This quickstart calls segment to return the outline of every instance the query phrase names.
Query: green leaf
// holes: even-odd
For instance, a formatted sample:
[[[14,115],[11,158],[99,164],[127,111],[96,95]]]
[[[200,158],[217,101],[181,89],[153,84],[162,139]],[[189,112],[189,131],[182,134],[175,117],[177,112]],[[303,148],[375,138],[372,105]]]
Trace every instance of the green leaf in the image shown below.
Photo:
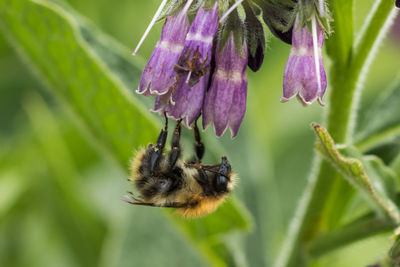
[[[89,130],[95,139],[113,153],[121,164],[126,167],[132,152],[132,147],[137,147],[150,139],[155,140],[158,130],[154,121],[147,115],[148,111],[129,92],[86,43],[82,37],[79,26],[74,18],[52,2],[46,1],[38,1],[34,2],[15,0],[5,1],[1,2],[0,26],[13,46],[28,63],[32,69],[50,89],[72,108]]]
[[[88,202],[85,198],[85,194],[78,172],[74,163],[73,157],[64,141],[55,118],[51,113],[42,99],[38,95],[33,95],[25,106],[28,115],[37,140],[39,144],[39,149],[42,158],[47,162],[49,170],[48,180],[44,184],[50,187],[43,195],[50,195],[46,205],[50,209],[49,213],[57,220],[59,229],[63,233],[63,237],[69,248],[79,259],[81,266],[90,266],[98,264],[102,247],[108,233],[106,222]]]
[[[371,205],[379,214],[387,216],[397,223],[400,223],[400,213],[397,206],[392,201],[386,193],[381,184],[379,184],[379,180],[372,181],[371,177],[367,174],[366,169],[360,160],[353,157],[347,157],[342,155],[335,146],[334,142],[327,131],[321,126],[317,124],[313,124],[314,129],[320,142],[316,142],[316,149],[353,185],[360,191]],[[349,154],[354,154],[354,152],[347,150]],[[380,175],[380,177],[376,177],[376,179],[386,177]],[[371,173],[373,168],[368,168]],[[374,165],[378,164],[375,159]],[[381,172],[382,168],[380,168]]]
[[[374,184],[381,186],[380,191],[394,201],[396,201],[396,194],[399,188],[398,181],[399,181],[398,176],[390,167],[386,166],[382,160],[378,157],[368,155],[358,159],[362,160],[364,167],[365,165],[366,172],[369,176]],[[357,155],[353,155],[356,157],[362,154],[355,150],[352,151],[356,151]]]
[[[136,210],[128,216],[127,232],[123,233],[125,237],[123,243],[117,266],[123,267],[128,266],[150,266],[154,267],[171,266],[209,266],[202,256],[198,248],[186,238],[178,234],[180,230],[176,228],[171,221],[159,223],[164,219],[162,215],[154,210],[150,210],[141,208]]]
[[[4,217],[9,211],[23,195],[26,192],[27,182],[24,183],[23,179],[21,179],[21,175],[17,169],[11,168],[13,169],[7,168],[8,169],[3,169],[0,173],[0,219]]]
[[[82,127],[89,135],[92,142],[98,145],[113,158],[126,170],[134,148],[144,145],[156,139],[160,127],[155,116],[151,116],[141,98],[140,102],[129,90],[137,88],[143,62],[128,56],[130,52],[91,26],[81,17],[64,4],[55,1],[39,0],[32,1],[20,0],[0,0],[0,28],[5,34],[8,40],[27,64],[47,86],[51,92],[55,94],[79,117]],[[227,234],[231,232],[244,231],[249,228],[249,217],[245,209],[240,207],[234,202],[228,202],[220,207],[217,212],[202,219],[191,221],[183,221],[178,224],[192,237],[200,243],[219,234]],[[212,229],[208,222],[223,222]],[[209,249],[210,255],[214,253],[213,257],[219,256]],[[228,217],[235,221],[225,221]]]
[[[387,143],[392,141],[400,135],[400,113],[400,84],[388,92],[384,92],[382,96],[379,98],[366,110],[365,115],[359,123],[358,132],[356,138],[357,147],[362,150],[365,151],[383,143]]]

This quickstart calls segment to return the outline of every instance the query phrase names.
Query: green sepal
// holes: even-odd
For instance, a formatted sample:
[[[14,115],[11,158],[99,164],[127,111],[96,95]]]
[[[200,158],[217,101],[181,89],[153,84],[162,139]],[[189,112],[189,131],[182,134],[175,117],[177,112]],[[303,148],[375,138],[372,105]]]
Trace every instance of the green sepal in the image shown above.
[[[236,48],[239,54],[240,54],[244,59],[245,55],[243,51],[244,38],[245,34],[244,24],[240,17],[238,12],[236,8],[228,17],[223,23],[219,36],[220,43],[218,52],[221,53],[226,43],[231,35],[232,34],[233,34],[234,42]]]
[[[246,29],[246,37],[248,48],[249,53],[253,56],[256,56],[257,49],[259,45],[261,45],[263,53],[264,53],[265,49],[265,44],[266,44],[264,31],[263,27],[261,23],[256,16],[256,14],[253,8],[249,3],[245,2],[243,4],[246,16],[245,21]]]
[[[187,1],[185,0],[170,0],[166,5],[159,17],[158,16],[157,22],[161,21],[168,17],[176,14],[183,9]],[[192,15],[195,14],[200,7],[203,2],[203,0],[195,0],[193,2],[188,10],[188,15]],[[205,0],[208,1],[216,1],[214,0]]]
[[[194,0],[188,11],[188,15],[195,15],[200,7],[203,3],[205,1],[201,0]]]
[[[270,29],[273,34],[277,36],[276,30],[280,31],[280,32],[284,33],[290,30],[293,26],[295,19],[296,15],[295,10],[296,6],[291,0],[280,2],[282,1],[278,1],[254,0],[252,1],[261,8],[264,21]],[[289,2],[293,3],[289,5]]]
[[[324,28],[325,32],[329,34],[332,32],[330,25],[330,22],[333,20],[327,7],[325,3],[323,12],[319,9],[319,0],[299,0],[296,8],[296,12],[299,18],[299,27],[309,26],[313,18],[316,17],[319,25]]]
[[[218,0],[219,16],[221,18],[229,8],[230,4],[229,6],[229,0]]]
[[[161,21],[170,16],[177,14],[183,7],[186,1],[184,0],[170,0],[166,5],[160,15],[157,19],[157,22]]]
[[[203,9],[204,8],[206,10],[212,9],[214,6],[217,1],[218,3],[218,0],[205,0],[204,3]]]

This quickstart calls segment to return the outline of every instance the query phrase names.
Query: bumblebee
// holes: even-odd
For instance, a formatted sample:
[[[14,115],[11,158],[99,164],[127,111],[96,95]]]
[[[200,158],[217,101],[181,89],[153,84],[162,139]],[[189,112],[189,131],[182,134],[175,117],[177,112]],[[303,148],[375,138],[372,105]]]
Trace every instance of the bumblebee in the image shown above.
[[[196,156],[194,160],[188,161],[181,160],[180,135],[181,137],[181,121],[178,121],[174,130],[171,140],[171,148],[168,154],[164,154],[164,149],[168,133],[168,119],[166,118],[165,128],[161,130],[156,144],[149,144],[147,148],[140,150],[133,159],[131,165],[131,177],[129,181],[133,182],[140,194],[138,199],[131,193],[121,199],[131,204],[156,207],[173,208],[185,218],[191,218],[205,215],[215,211],[234,188],[236,175],[232,172],[230,163],[224,155],[220,164],[214,165],[205,165],[201,164],[202,159],[205,151],[205,147],[201,140],[199,130],[195,122],[193,128],[195,140],[195,148]]]

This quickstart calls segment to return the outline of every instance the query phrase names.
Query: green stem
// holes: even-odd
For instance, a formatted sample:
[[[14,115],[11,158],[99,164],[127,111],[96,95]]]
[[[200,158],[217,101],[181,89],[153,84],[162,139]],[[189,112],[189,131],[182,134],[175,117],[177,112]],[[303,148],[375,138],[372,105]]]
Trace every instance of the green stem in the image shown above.
[[[345,143],[353,136],[354,124],[358,102],[358,98],[354,93],[358,89],[357,85],[361,85],[372,61],[375,57],[377,48],[385,35],[393,19],[393,15],[396,13],[393,5],[393,1],[381,0],[376,2],[359,37],[356,42],[354,53],[351,59],[349,66],[336,66],[332,72],[335,80],[330,97],[330,104],[327,113],[327,129],[334,139],[336,143]],[[338,67],[345,67],[344,69]]]
[[[345,57],[350,60],[334,62],[331,74],[331,93],[327,109],[326,126],[329,132],[337,143],[345,143],[349,141],[354,129],[353,123],[358,103],[357,91],[361,90],[362,81],[374,56],[376,50],[390,23],[394,13],[393,1],[383,0],[377,2],[368,17],[354,50],[350,49]],[[349,192],[353,189],[337,174],[336,170],[328,163],[322,160],[316,155],[314,171],[310,177],[308,185],[301,200],[288,234],[288,238],[284,244],[283,248],[276,264],[277,267],[305,266],[309,257],[309,253],[306,249],[307,245],[319,235],[329,229],[325,215],[330,206],[326,203],[334,203],[340,199],[344,191]],[[338,207],[336,212],[340,218],[352,195],[346,193],[347,199],[343,201],[342,207]],[[332,188],[340,188],[342,192],[337,192]],[[344,40],[339,35],[338,40]],[[340,31],[335,33],[340,35]]]

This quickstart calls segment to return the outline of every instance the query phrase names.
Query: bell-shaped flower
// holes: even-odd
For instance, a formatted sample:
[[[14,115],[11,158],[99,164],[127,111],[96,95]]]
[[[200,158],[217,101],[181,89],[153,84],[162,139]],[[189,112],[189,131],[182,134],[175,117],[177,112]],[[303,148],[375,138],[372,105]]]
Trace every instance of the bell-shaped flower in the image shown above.
[[[322,54],[322,48],[324,40],[324,29],[316,23],[315,18],[312,23],[313,35],[307,26],[299,26],[299,19],[297,18],[294,26],[292,38],[292,48],[285,68],[283,82],[283,95],[280,102],[285,102],[296,96],[305,107],[317,99],[320,104],[323,105],[322,98],[325,92],[327,84],[326,76],[323,65]]]
[[[206,95],[203,107],[203,129],[213,123],[216,136],[220,137],[229,126],[233,138],[236,136],[245,113],[246,108],[247,86],[247,78],[246,69],[248,62],[248,52],[245,40],[242,47],[242,55],[238,50],[235,45],[234,37],[232,32],[221,52],[219,47],[221,43],[218,43],[215,54],[215,69],[213,73],[210,87]]]
[[[194,19],[186,38],[183,51],[178,63],[175,67],[176,72],[178,73],[179,77],[186,76],[187,83],[191,86],[195,85],[199,81],[201,77],[208,73],[212,56],[213,41],[219,27],[218,14],[218,2],[215,2],[214,6],[210,9],[206,9],[203,2]]]
[[[190,27],[186,9],[190,8],[188,3],[187,6],[178,13],[167,18],[165,23],[163,26],[161,37],[156,46],[152,54],[150,59],[143,72],[137,93],[147,95],[154,94],[161,95],[166,94],[169,90],[176,82],[176,73],[174,69],[179,60],[183,50],[186,37]]]
[[[164,95],[160,95],[156,97],[156,99],[153,111],[162,114],[166,113],[168,117],[172,118],[176,120],[182,119],[183,124],[190,129],[192,123],[197,119],[200,115],[204,100],[204,98],[208,83],[210,74],[208,73],[201,77],[199,81],[195,85],[191,86],[186,82],[186,79],[181,79],[175,89],[168,93]]]
[[[195,85],[191,86],[185,81],[183,80],[181,85],[173,92],[171,102],[169,103],[168,112],[167,111],[168,116],[176,120],[183,119],[183,122],[186,127],[190,128],[191,125],[200,115],[204,100],[204,98],[209,80],[209,71],[204,75],[200,79]]]
[[[166,112],[168,116],[177,120],[182,119],[185,126],[189,127],[200,115],[205,93],[209,82],[210,70],[210,66],[213,50],[213,41],[219,27],[218,16],[218,6],[217,1],[211,9],[206,9],[203,4],[199,9],[187,35],[183,51],[178,63],[175,67],[177,81],[172,87],[169,94],[157,97],[154,109],[154,111],[162,113]],[[172,97],[168,102],[168,96]]]

